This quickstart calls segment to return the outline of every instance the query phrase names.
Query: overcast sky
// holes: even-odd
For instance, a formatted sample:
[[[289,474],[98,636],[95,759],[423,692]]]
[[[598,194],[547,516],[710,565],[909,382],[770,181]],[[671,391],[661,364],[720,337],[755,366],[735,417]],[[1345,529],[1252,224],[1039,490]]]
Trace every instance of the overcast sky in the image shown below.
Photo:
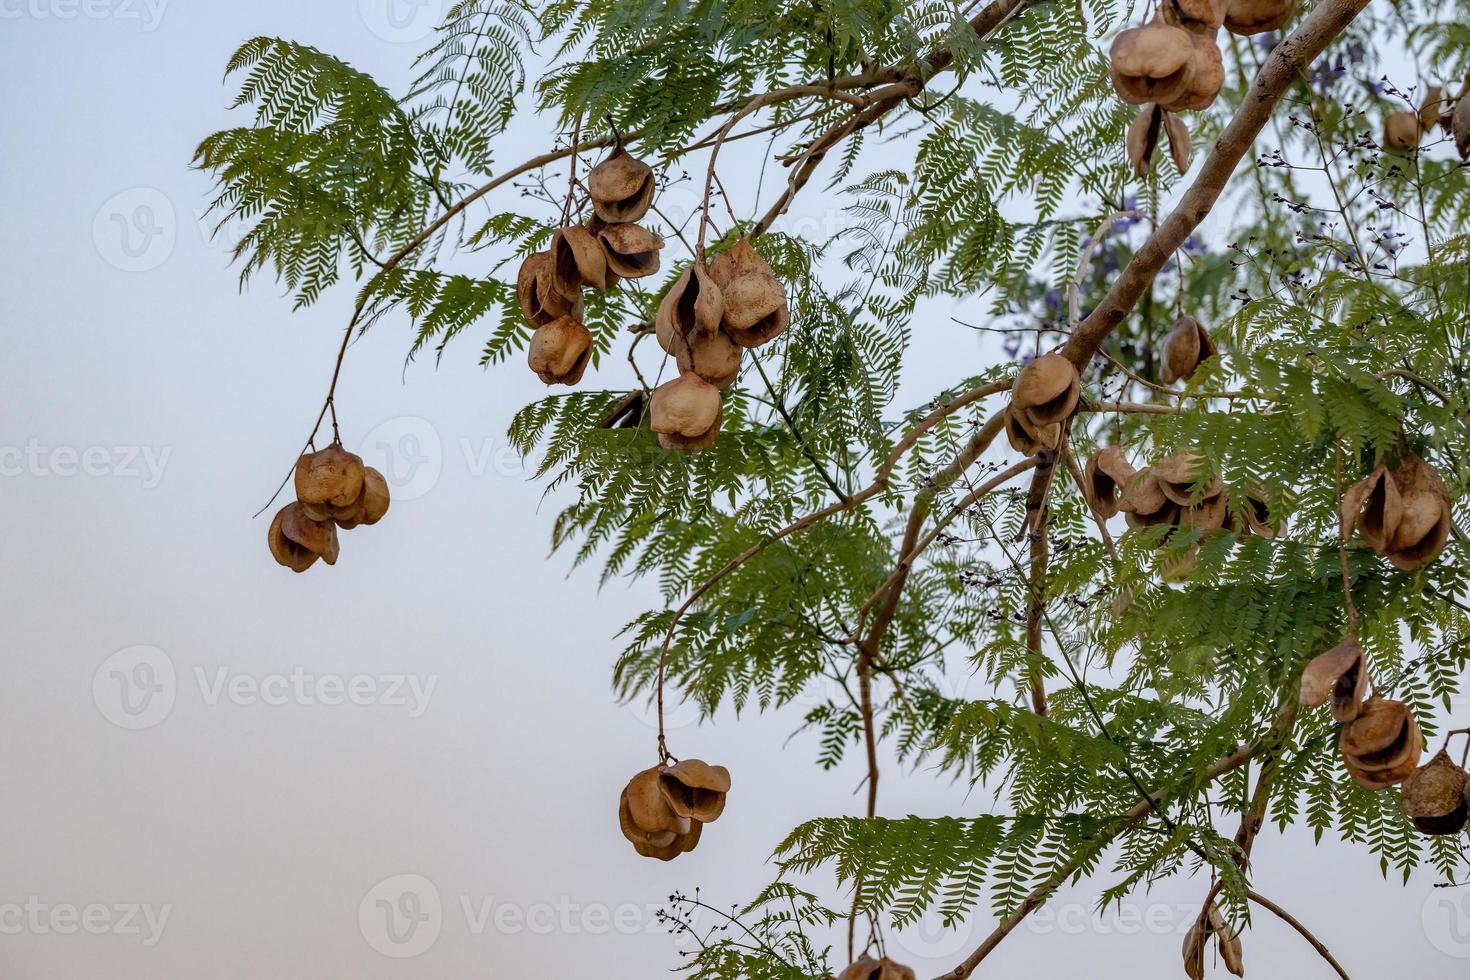
[[[677,753],[727,764],[735,774],[729,809],[694,852],[669,865],[639,859],[618,833],[614,807],[623,782],[653,759],[648,712],[616,705],[608,689],[618,627],[658,601],[649,586],[596,588],[596,572],[547,553],[556,500],[544,502],[503,436],[512,413],[544,390],[519,360],[483,372],[474,330],[442,362],[404,366],[407,324],[391,317],[352,349],[339,397],[345,441],[391,477],[396,501],[383,523],[344,534],[340,564],[295,577],[270,561],[260,509],[286,471],[320,404],[352,295],[341,288],[302,314],[266,279],[240,295],[225,247],[209,241],[199,217],[210,185],[187,161],[202,135],[242,121],[219,77],[233,47],[252,34],[274,34],[315,44],[399,87],[442,3],[359,0],[0,0],[0,162],[4,165],[0,276],[0,588],[5,614],[5,680],[0,686],[0,977],[10,980],[300,980],[313,977],[433,980],[572,976],[648,980],[679,961],[652,914],[669,891],[700,886],[713,904],[745,902],[775,874],[765,857],[790,827],[811,816],[860,812],[858,765],[822,774],[810,738],[784,743],[802,709],[674,731]],[[1258,889],[1306,920],[1356,977],[1462,977],[1470,963],[1470,895],[1432,891],[1429,876],[1385,883],[1366,852],[1268,832],[1257,847]],[[1177,976],[1180,944],[1208,883],[1175,881],[1096,920],[1091,907],[1107,876],[1062,895],[987,961],[985,977]],[[932,307],[915,345],[912,402],[949,382],[956,350],[976,368],[998,356]],[[994,805],[986,794],[889,767],[880,808],[887,815],[979,812]],[[1321,960],[1279,922],[1262,918],[1245,944],[1253,978],[1328,977]],[[993,925],[985,911],[957,934],[917,929],[891,939],[892,953],[929,977],[954,965]],[[527,120],[496,148],[502,166],[546,149],[546,125]],[[814,198],[792,220],[832,221]],[[623,384],[611,366],[588,384]]]

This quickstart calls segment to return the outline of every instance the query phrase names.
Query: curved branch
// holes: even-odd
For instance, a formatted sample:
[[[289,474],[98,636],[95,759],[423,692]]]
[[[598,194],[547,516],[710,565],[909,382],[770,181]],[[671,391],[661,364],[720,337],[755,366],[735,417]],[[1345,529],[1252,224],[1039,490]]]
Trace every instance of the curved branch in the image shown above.
[[[1255,891],[1247,891],[1248,899],[1276,915],[1298,932],[1323,958],[1343,980],[1350,980],[1349,976],[1323,943],[1318,939],[1298,920],[1285,910]]]

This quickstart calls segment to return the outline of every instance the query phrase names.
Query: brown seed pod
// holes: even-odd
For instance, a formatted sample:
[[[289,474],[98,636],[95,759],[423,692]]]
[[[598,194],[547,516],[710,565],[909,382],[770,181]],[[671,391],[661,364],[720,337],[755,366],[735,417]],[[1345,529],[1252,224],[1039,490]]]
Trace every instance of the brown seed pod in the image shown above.
[[[1410,111],[1398,111],[1387,115],[1384,120],[1383,145],[1385,149],[1413,149],[1419,146],[1422,134],[1418,115]]]
[[[1164,384],[1170,385],[1191,379],[1203,361],[1218,354],[1218,349],[1206,328],[1193,316],[1185,314],[1178,317],[1175,326],[1164,341],[1162,358],[1161,377]]]
[[[661,346],[667,353],[677,353],[670,339],[676,334],[685,338],[699,330],[713,332],[719,329],[723,317],[724,303],[722,291],[710,274],[702,265],[695,264],[685,271],[669,290],[661,302],[655,317],[656,333]]]
[[[616,283],[616,274],[610,276],[605,255],[597,237],[584,225],[569,225],[558,230],[551,239],[550,252],[552,265],[551,282],[556,291],[566,298],[578,297],[583,287],[599,290],[609,288]]]
[[[1368,672],[1363,650],[1355,637],[1349,636],[1333,648],[1319,655],[1309,662],[1301,677],[1299,699],[1302,706],[1309,708],[1317,707],[1331,699],[1331,712],[1335,721],[1345,724],[1357,718],[1361,711],[1368,680]]]
[[[590,359],[593,345],[590,331],[579,321],[569,316],[565,316],[535,330],[528,346],[528,365],[547,385],[556,384],[576,385],[582,378]]]
[[[1445,836],[1459,834],[1470,820],[1470,803],[1467,799],[1467,792],[1470,788],[1470,774],[1452,761],[1446,751],[1441,750],[1423,767],[1418,770],[1402,784],[1401,809],[1421,833],[1434,836]]]
[[[1258,488],[1247,491],[1244,501],[1244,517],[1247,528],[1251,533],[1266,539],[1273,539],[1284,533],[1286,526],[1285,519],[1278,517],[1273,513],[1270,499],[1264,490]]]
[[[663,767],[659,766],[639,773],[624,788],[619,801],[619,821],[622,832],[640,855],[667,861],[696,848],[702,830],[702,824],[677,814],[671,809],[660,786],[660,779]]]
[[[655,188],[655,178],[651,167],[629,154],[620,146],[588,173],[587,190],[597,216],[610,225],[640,221],[650,208]]]
[[[1189,84],[1182,92],[1172,98],[1161,100],[1164,108],[1174,111],[1206,109],[1215,102],[1223,86],[1225,74],[1222,54],[1212,33],[1192,33],[1191,37],[1191,68]]]
[[[279,564],[298,573],[304,572],[318,560],[319,555],[286,537],[284,530],[284,523],[287,511],[300,505],[293,503],[288,505],[276,514],[268,531],[268,544],[272,555]]]
[[[1383,551],[1393,565],[1403,571],[1414,571],[1433,561],[1448,541],[1452,523],[1448,491],[1438,473],[1417,455],[1406,454],[1393,474],[1402,506],[1400,518]]]
[[[1434,127],[1444,109],[1446,101],[1442,87],[1434,85],[1427,88],[1426,93],[1419,110],[1420,129],[1422,133],[1429,133]]]
[[[1339,748],[1350,776],[1363,788],[1375,791],[1403,782],[1415,771],[1423,748],[1422,731],[1408,706],[1402,702],[1375,696],[1364,704],[1357,718],[1345,725],[1339,738]]]
[[[281,532],[286,539],[318,556],[329,565],[334,565],[339,555],[339,542],[335,525],[328,521],[313,521],[305,515],[297,503],[284,508],[281,514]]]
[[[1137,105],[1152,103],[1167,104],[1187,93],[1193,80],[1195,65],[1190,35],[1182,29],[1156,19],[1147,24],[1119,32],[1110,49],[1111,78],[1114,88],[1124,101]]]
[[[1049,353],[1033,360],[1022,369],[1014,384],[1011,403],[1017,413],[1023,413],[1033,429],[1067,421],[1076,411],[1080,398],[1080,378],[1072,362],[1059,353]]]
[[[1241,36],[1250,36],[1278,30],[1290,19],[1296,8],[1296,0],[1229,0],[1225,14],[1224,27],[1232,33]]]
[[[1193,980],[1205,980],[1205,955],[1209,937],[1213,936],[1216,940],[1221,960],[1229,972],[1240,977],[1244,977],[1243,952],[1239,936],[1220,913],[1217,906],[1212,903],[1206,915],[1196,922],[1185,938],[1183,952],[1186,975]]]
[[[1136,174],[1140,177],[1147,175],[1153,167],[1159,142],[1164,126],[1164,110],[1155,103],[1145,106],[1129,126],[1126,135],[1126,145],[1129,162]]]
[[[912,969],[898,964],[887,958],[876,960],[865,954],[838,975],[837,980],[916,980],[916,975]]]
[[[581,317],[581,300],[580,289],[572,299],[563,295],[554,288],[553,265],[550,250],[531,254],[522,264],[517,277],[517,296],[523,317],[532,326],[542,326],[561,316],[572,314]]]
[[[650,422],[652,431],[659,434],[661,445],[666,449],[694,452],[711,447],[719,433],[723,408],[718,388],[692,373],[687,373],[655,389],[650,402]]]
[[[1450,129],[1455,141],[1458,153],[1463,160],[1470,160],[1470,90],[1458,97],[1450,118]]]
[[[675,334],[672,341],[677,365],[682,373],[693,373],[721,390],[726,389],[736,381],[740,372],[743,353],[743,348],[734,342],[723,328],[712,331],[698,328],[687,338]]]
[[[1221,26],[1225,19],[1228,0],[1164,0],[1160,7],[1160,13],[1165,22],[1182,28],[1192,33],[1213,35]]]
[[[363,507],[360,523],[369,526],[377,523],[386,515],[391,503],[389,487],[383,474],[374,468],[366,467],[364,475]]]
[[[1003,415],[1008,442],[1015,451],[1026,456],[1034,456],[1044,452],[1054,452],[1060,444],[1062,429],[1060,422],[1039,426],[1032,423],[1025,413],[1018,411],[1014,403],[1006,408]]]
[[[1163,113],[1164,131],[1168,139],[1171,158],[1179,174],[1183,175],[1189,170],[1192,159],[1192,143],[1188,127],[1178,115],[1165,109]]]
[[[1128,525],[1133,528],[1178,524],[1181,511],[1180,506],[1165,495],[1156,472],[1150,467],[1139,471],[1128,483],[1119,502],[1119,510],[1125,513]]]
[[[642,278],[656,273],[660,267],[659,252],[665,244],[662,238],[636,224],[626,223],[607,226],[596,233],[602,248],[608,268],[616,275],[624,279]]]
[[[724,298],[723,322],[726,330],[735,342],[746,348],[759,347],[783,333],[789,326],[790,318],[789,305],[785,290],[769,265],[758,253],[748,239],[742,238],[710,263],[710,275],[721,290]]]
[[[1402,516],[1403,506],[1396,481],[1386,467],[1381,466],[1348,489],[1340,505],[1340,538],[1345,544],[1357,533],[1372,550],[1382,553],[1394,535]]]
[[[1087,462],[1084,472],[1084,487],[1092,507],[1104,518],[1111,518],[1118,513],[1120,500],[1124,491],[1137,472],[1127,459],[1120,447],[1111,446],[1094,453]]]
[[[294,475],[294,483],[298,501],[312,505],[347,506],[357,499],[362,487],[364,467],[361,458],[345,450],[340,443],[335,442],[319,452],[305,454],[299,458]]]
[[[1225,526],[1228,510],[1228,499],[1222,488],[1222,492],[1203,498],[1195,504],[1182,508],[1179,521],[1182,526],[1196,527],[1204,531],[1219,529]]]
[[[713,823],[723,813],[731,783],[729,771],[724,767],[709,765],[699,760],[683,760],[663,769],[660,775],[659,787],[670,809],[677,815],[702,823]]]
[[[1152,468],[1163,494],[1173,502],[1182,506],[1188,506],[1211,499],[1223,493],[1224,489],[1223,483],[1217,478],[1211,478],[1200,487],[1196,495],[1195,488],[1204,474],[1203,460],[1195,453],[1183,452],[1166,458],[1154,464]]]

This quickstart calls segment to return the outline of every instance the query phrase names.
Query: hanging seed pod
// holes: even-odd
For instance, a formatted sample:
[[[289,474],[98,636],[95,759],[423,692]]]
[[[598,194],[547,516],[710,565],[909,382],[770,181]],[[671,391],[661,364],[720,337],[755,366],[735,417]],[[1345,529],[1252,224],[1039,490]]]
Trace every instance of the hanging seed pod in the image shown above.
[[[534,327],[542,326],[562,316],[569,315],[581,316],[581,297],[579,289],[573,298],[568,298],[554,288],[553,264],[550,251],[532,253],[522,264],[517,277],[517,296],[523,318]]]
[[[1128,525],[1133,528],[1163,525],[1175,525],[1179,522],[1180,506],[1165,495],[1157,475],[1151,467],[1141,470],[1129,481],[1119,502],[1119,510],[1125,513]]]
[[[1404,813],[1421,833],[1433,836],[1446,836],[1459,834],[1470,820],[1470,805],[1467,801],[1467,791],[1470,787],[1470,774],[1452,761],[1446,751],[1441,750],[1423,767],[1415,772],[1402,786],[1401,806]]]
[[[898,964],[887,958],[876,960],[865,954],[838,975],[837,980],[916,980],[916,974],[909,968]]]
[[[1448,491],[1438,473],[1417,455],[1408,454],[1400,462],[1393,475],[1402,507],[1399,520],[1384,550],[1384,554],[1395,567],[1403,571],[1414,571],[1433,561],[1448,541],[1452,523]]]
[[[1160,12],[1165,22],[1182,28],[1192,33],[1212,35],[1223,25],[1229,0],[1164,0],[1160,7]]]
[[[1171,98],[1160,100],[1165,108],[1172,111],[1201,110],[1210,107],[1217,98],[1223,86],[1225,74],[1222,54],[1212,33],[1191,34],[1191,52],[1190,81],[1183,91]]]
[[[710,275],[721,290],[724,298],[723,321],[726,330],[735,342],[746,348],[759,347],[783,333],[789,326],[790,318],[789,305],[785,290],[769,265],[746,238],[741,239],[713,260],[710,266]]]
[[[569,316],[565,316],[537,329],[532,335],[528,348],[528,363],[531,369],[546,384],[565,384],[571,386],[579,383],[590,360],[593,345],[590,331],[579,321]]]
[[[614,274],[623,279],[636,279],[655,274],[660,268],[659,252],[665,244],[662,238],[636,224],[627,223],[607,226],[596,233],[608,267]]]
[[[1386,115],[1384,122],[1383,145],[1385,149],[1413,149],[1419,146],[1421,137],[1420,120],[1416,113],[1408,111],[1400,111]]]
[[[1456,102],[1451,116],[1450,129],[1455,141],[1457,150],[1462,160],[1470,160],[1470,86],[1467,86],[1467,91],[1461,94]]]
[[[1163,111],[1164,130],[1168,140],[1171,157],[1179,174],[1183,175],[1189,170],[1192,159],[1192,143],[1188,127],[1180,117],[1173,112]]]
[[[1343,725],[1357,718],[1361,711],[1368,680],[1368,672],[1363,650],[1355,637],[1349,635],[1341,643],[1310,661],[1304,671],[1300,684],[1299,700],[1303,707],[1314,708],[1332,699],[1331,713],[1334,720]]]
[[[1033,360],[1022,369],[1014,384],[1011,404],[1017,413],[1022,413],[1034,429],[1068,421],[1075,412],[1080,400],[1080,378],[1072,362],[1059,353],[1049,353]]]
[[[721,390],[728,388],[737,380],[741,367],[743,348],[734,342],[723,328],[710,331],[698,328],[687,339],[676,335],[672,339],[677,365],[682,373],[693,373]]]
[[[1247,491],[1244,502],[1244,516],[1247,528],[1252,534],[1270,540],[1283,534],[1286,526],[1285,518],[1279,518],[1273,513],[1269,497],[1264,490],[1257,488]]]
[[[1187,506],[1209,500],[1224,493],[1224,484],[1217,478],[1211,478],[1200,487],[1196,496],[1195,488],[1203,474],[1203,461],[1196,453],[1184,452],[1160,460],[1152,468],[1163,494],[1176,504]]]
[[[1087,462],[1084,472],[1084,486],[1090,503],[1100,516],[1109,519],[1118,513],[1120,500],[1124,490],[1138,473],[1129,462],[1120,447],[1111,446],[1094,453]]]
[[[1203,531],[1220,529],[1225,526],[1228,509],[1228,499],[1222,488],[1221,492],[1202,499],[1196,503],[1182,508],[1179,521],[1181,526],[1196,527]]]
[[[660,775],[659,787],[670,809],[677,815],[702,823],[713,823],[723,813],[731,783],[729,771],[723,766],[711,766],[699,760],[684,760],[663,769]]]
[[[1185,314],[1178,317],[1175,326],[1164,341],[1162,359],[1161,378],[1166,386],[1191,379],[1203,361],[1218,354],[1218,349],[1206,328],[1193,316]]]
[[[1224,26],[1231,33],[1241,36],[1249,36],[1276,31],[1285,25],[1295,11],[1297,0],[1229,0],[1225,13]]]
[[[1145,106],[1128,128],[1126,138],[1126,145],[1129,162],[1136,175],[1140,177],[1146,176],[1153,168],[1155,157],[1164,126],[1164,110],[1156,104],[1150,104]]]
[[[719,329],[723,315],[724,301],[721,289],[703,266],[695,264],[685,271],[669,290],[660,304],[655,319],[656,332],[661,346],[667,353],[677,353],[671,342],[673,335],[688,337],[699,330],[713,333]]]
[[[364,467],[361,458],[345,450],[340,443],[335,442],[319,452],[305,454],[299,458],[294,475],[294,483],[298,501],[314,505],[347,506],[357,499],[362,487]]]
[[[1044,452],[1055,452],[1060,445],[1062,430],[1061,423],[1036,426],[1024,413],[1018,411],[1014,403],[1006,408],[1003,415],[1008,442],[1015,451],[1025,456],[1034,456]]]
[[[601,290],[608,288],[616,282],[616,277],[609,279],[606,259],[602,248],[594,234],[583,225],[569,225],[557,231],[551,240],[552,283],[556,291],[566,298],[578,297],[583,287]]]
[[[652,168],[629,154],[620,145],[604,160],[591,169],[587,178],[587,189],[596,215],[610,225],[640,221],[649,210],[654,194],[655,180]]]
[[[386,513],[390,504],[390,494],[386,480],[382,473],[374,468],[365,467],[363,488],[357,501],[348,508],[330,508],[329,517],[341,530],[350,530],[358,526],[376,524]],[[303,506],[303,510],[310,517],[314,517],[309,509]]]
[[[281,532],[287,540],[316,555],[329,565],[334,565],[339,555],[339,545],[336,527],[331,523],[312,520],[303,513],[299,504],[291,504],[281,511]]]
[[[287,537],[284,532],[284,522],[288,511],[300,505],[293,503],[288,505],[276,514],[268,531],[268,544],[272,555],[279,564],[292,570],[297,573],[303,572],[313,565],[320,557],[317,553],[302,546]]]
[[[652,431],[659,434],[660,443],[665,449],[692,452],[704,450],[713,445],[720,429],[723,408],[718,389],[693,373],[686,373],[654,390],[650,404],[650,420]]]
[[[1418,113],[1421,133],[1427,134],[1432,130],[1442,113],[1446,102],[1443,90],[1439,85],[1427,87],[1425,97],[1422,102]]]
[[[1137,105],[1152,103],[1168,104],[1188,92],[1193,79],[1194,65],[1192,43],[1188,32],[1157,19],[1147,24],[1119,32],[1110,49],[1111,79],[1117,94],[1126,102]]]
[[[1349,774],[1358,785],[1373,792],[1404,782],[1414,771],[1422,752],[1422,732],[1410,709],[1402,702],[1375,696],[1364,704],[1358,716],[1344,727],[1340,736],[1339,747]]]
[[[1379,466],[1371,474],[1352,486],[1345,494],[1340,505],[1340,526],[1341,540],[1346,544],[1357,532],[1367,546],[1382,554],[1395,532],[1402,517],[1403,505],[1396,482],[1385,466]]]
[[[655,767],[638,774],[624,788],[619,801],[619,821],[622,832],[640,855],[666,861],[693,850],[699,841],[702,829],[701,823],[679,815],[672,810],[660,786],[662,767]]]
[[[1185,938],[1183,953],[1186,974],[1193,980],[1205,980],[1205,956],[1208,940],[1212,935],[1217,943],[1221,960],[1229,972],[1239,977],[1244,977],[1243,952],[1239,936],[1219,912],[1218,907],[1212,903],[1207,914],[1197,921]]]

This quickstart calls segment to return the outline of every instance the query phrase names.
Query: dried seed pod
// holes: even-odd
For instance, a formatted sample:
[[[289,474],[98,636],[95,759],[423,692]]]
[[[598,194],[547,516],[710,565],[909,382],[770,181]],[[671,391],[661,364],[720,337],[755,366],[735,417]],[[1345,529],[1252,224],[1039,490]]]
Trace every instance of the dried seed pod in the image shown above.
[[[1195,527],[1205,531],[1220,529],[1225,526],[1228,509],[1228,499],[1222,488],[1222,492],[1203,498],[1196,503],[1182,508],[1179,520],[1181,526]]]
[[[1144,177],[1152,170],[1159,141],[1164,128],[1164,110],[1155,103],[1145,106],[1127,129],[1126,144],[1129,161],[1135,173],[1140,177]]]
[[[1179,174],[1183,175],[1189,170],[1192,159],[1192,143],[1188,127],[1178,115],[1165,109],[1163,113],[1164,132],[1167,136],[1172,160]]]
[[[597,238],[602,247],[608,268],[616,275],[624,279],[642,278],[656,273],[660,267],[659,252],[665,244],[662,238],[635,223],[609,225],[597,232]]]
[[[726,330],[735,342],[746,348],[760,347],[788,329],[790,318],[789,305],[785,290],[769,265],[758,253],[748,239],[742,238],[710,263],[710,276],[721,290],[724,298],[723,321]]]
[[[693,373],[721,390],[727,388],[736,381],[740,373],[743,350],[723,328],[709,331],[698,327],[688,338],[675,335],[672,340],[677,364],[681,373]]]
[[[1200,485],[1197,494],[1195,489],[1204,473],[1203,461],[1196,453],[1184,452],[1166,458],[1154,464],[1152,468],[1163,494],[1176,504],[1187,506],[1205,501],[1220,495],[1224,490],[1223,483],[1217,478],[1212,478]]]
[[[670,807],[660,786],[660,779],[663,767],[659,766],[639,773],[624,788],[619,801],[619,821],[622,832],[640,855],[668,861],[695,848],[701,835],[702,824],[677,814]]]
[[[1402,516],[1403,506],[1396,481],[1386,467],[1381,466],[1349,488],[1340,505],[1340,539],[1346,544],[1356,532],[1372,550],[1382,553],[1394,535]]]
[[[731,783],[729,771],[723,766],[711,766],[699,760],[684,760],[663,769],[660,775],[659,787],[670,809],[677,815],[702,823],[713,823],[723,813]]]
[[[1450,129],[1455,141],[1458,153],[1463,160],[1470,160],[1470,90],[1459,97],[1455,104],[1450,123]]]
[[[1203,361],[1218,354],[1218,349],[1206,328],[1193,316],[1185,314],[1178,317],[1175,326],[1164,341],[1162,360],[1161,377],[1164,384],[1170,385],[1191,379]]]
[[[1443,89],[1436,84],[1427,88],[1426,93],[1419,110],[1420,129],[1422,133],[1428,133],[1432,130],[1443,111],[1446,102]]]
[[[1273,539],[1284,533],[1286,525],[1285,519],[1277,517],[1273,512],[1270,500],[1264,490],[1257,488],[1246,492],[1244,503],[1244,515],[1249,532],[1266,539]]]
[[[620,145],[588,173],[587,187],[596,215],[609,224],[635,222],[642,219],[650,208],[655,188],[655,178],[651,167],[629,154]]]
[[[1240,977],[1244,977],[1243,952],[1239,936],[1219,912],[1218,906],[1212,903],[1207,913],[1195,922],[1184,942],[1183,953],[1186,974],[1193,980],[1205,980],[1205,954],[1208,940],[1212,935],[1216,940],[1221,960],[1229,972]]]
[[[1344,725],[1339,741],[1339,748],[1350,776],[1363,788],[1375,791],[1403,782],[1415,771],[1423,748],[1422,731],[1408,706],[1402,702],[1375,696],[1364,704],[1356,719]]]
[[[1094,453],[1087,462],[1084,472],[1084,487],[1092,507],[1104,518],[1111,518],[1118,513],[1120,500],[1124,491],[1137,472],[1127,459],[1120,447],[1111,446]]]
[[[699,330],[713,332],[719,329],[723,317],[724,305],[723,293],[707,269],[697,263],[686,270],[673,285],[660,303],[655,319],[656,332],[661,346],[667,353],[677,353],[672,343],[673,335],[687,337]]]
[[[713,445],[720,428],[723,408],[718,388],[693,373],[686,373],[654,390],[650,403],[650,422],[652,430],[659,435],[660,443],[665,449],[693,452],[704,450]]]
[[[1003,415],[1008,442],[1015,451],[1026,456],[1034,456],[1044,452],[1054,452],[1060,444],[1062,429],[1061,423],[1037,426],[1022,412],[1018,411],[1014,403],[1006,408]]]
[[[572,314],[580,318],[581,308],[580,289],[571,299],[556,290],[554,286],[553,264],[550,251],[532,253],[522,264],[517,277],[517,296],[523,317],[532,326],[542,326],[564,315]]]
[[[917,980],[914,971],[887,958],[876,960],[865,954],[838,975],[837,980]]]
[[[558,230],[552,238],[550,252],[552,264],[551,281],[556,291],[568,298],[578,297],[583,286],[601,291],[616,283],[616,276],[609,277],[606,257],[595,235],[583,225],[569,225]]]
[[[1180,506],[1165,495],[1156,472],[1150,467],[1139,471],[1128,483],[1119,502],[1119,510],[1125,513],[1128,525],[1133,528],[1177,524],[1180,516]]]
[[[1080,400],[1080,378],[1072,362],[1059,353],[1049,353],[1033,360],[1022,369],[1014,384],[1011,404],[1017,413],[1023,413],[1032,427],[1037,428],[1067,421],[1074,414]]]
[[[1164,0],[1160,7],[1160,13],[1166,23],[1181,27],[1193,33],[1213,35],[1222,25],[1225,19],[1228,0]]]
[[[389,487],[383,474],[374,468],[366,467],[364,474],[363,509],[360,523],[369,526],[378,523],[386,514],[389,509],[391,501]]]
[[[319,452],[305,454],[299,458],[294,475],[294,484],[298,501],[312,505],[347,506],[357,499],[362,487],[364,467],[361,458],[345,450],[340,443],[335,442]]]
[[[339,555],[339,542],[335,525],[328,521],[314,521],[305,515],[298,504],[286,506],[281,513],[281,532],[286,539],[316,555],[329,565],[334,565]]]
[[[1361,711],[1368,680],[1368,672],[1363,650],[1355,637],[1349,636],[1335,647],[1319,655],[1309,662],[1301,677],[1299,698],[1301,705],[1310,709],[1332,700],[1331,712],[1335,721],[1345,724],[1357,718]]]
[[[1452,761],[1446,751],[1441,750],[1423,767],[1418,770],[1403,783],[1401,805],[1404,813],[1421,833],[1434,836],[1458,835],[1470,820],[1470,803],[1467,799],[1467,793],[1470,789],[1470,774]]]
[[[537,329],[533,334],[528,347],[528,365],[547,385],[556,384],[576,385],[582,378],[592,354],[592,340],[590,332],[580,321],[567,315]]]
[[[1407,454],[1400,462],[1394,473],[1394,479],[1402,506],[1399,520],[1383,551],[1393,565],[1403,571],[1414,571],[1433,561],[1446,544],[1452,527],[1452,521],[1448,491],[1438,473],[1417,455]]]
[[[1155,19],[1147,24],[1119,32],[1110,49],[1111,78],[1114,88],[1124,101],[1138,105],[1153,103],[1167,104],[1189,91],[1195,68],[1190,34],[1182,29]]]
[[[1241,36],[1250,36],[1278,30],[1285,25],[1295,11],[1296,0],[1229,0],[1225,14],[1224,27],[1232,33]]]
[[[1161,99],[1164,108],[1174,111],[1207,109],[1216,100],[1223,86],[1225,75],[1222,54],[1212,33],[1191,33],[1191,67],[1189,83],[1182,92],[1168,99]]]
[[[297,502],[288,505],[276,514],[268,531],[268,544],[272,555],[279,564],[298,573],[304,572],[316,562],[320,556],[316,553],[287,538],[284,532],[284,523],[287,511],[298,507]]]
[[[1385,149],[1413,149],[1418,147],[1422,136],[1419,117],[1416,113],[1408,111],[1399,111],[1386,115],[1384,122],[1383,145]]]

